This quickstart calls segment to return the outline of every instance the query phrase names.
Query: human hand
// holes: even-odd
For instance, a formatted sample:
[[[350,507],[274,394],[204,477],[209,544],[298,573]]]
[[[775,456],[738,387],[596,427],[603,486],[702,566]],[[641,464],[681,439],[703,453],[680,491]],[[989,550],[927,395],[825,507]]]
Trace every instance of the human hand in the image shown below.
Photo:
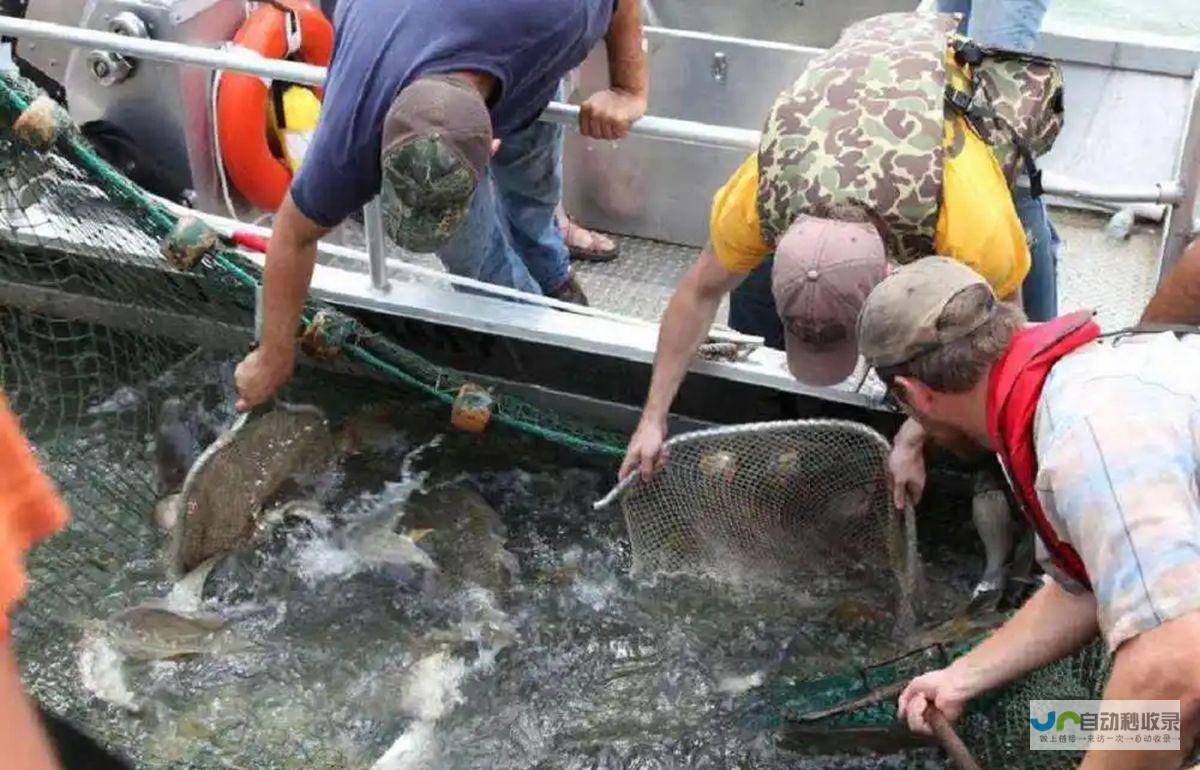
[[[902,509],[909,503],[915,506],[922,498],[926,480],[926,471],[924,453],[925,434],[919,423],[910,419],[905,423],[897,434],[888,457],[887,468],[895,508]]]
[[[246,412],[271,399],[282,386],[290,380],[294,369],[294,352],[291,348],[274,350],[258,348],[247,355],[235,370],[235,384],[237,395],[236,410]]]
[[[647,99],[645,95],[618,88],[610,88],[593,94],[582,104],[580,112],[580,130],[583,135],[596,139],[617,140],[627,135],[633,122],[642,117],[647,110]]]
[[[665,420],[643,418],[630,441],[618,475],[618,479],[624,479],[635,470],[639,470],[641,478],[649,479],[664,468],[667,459],[664,444],[666,433]]]
[[[906,722],[909,729],[918,734],[931,735],[933,731],[926,719],[926,709],[931,705],[935,706],[949,722],[954,722],[963,714],[966,704],[975,694],[963,674],[952,666],[914,678],[901,693],[898,703],[898,717],[902,722]]]

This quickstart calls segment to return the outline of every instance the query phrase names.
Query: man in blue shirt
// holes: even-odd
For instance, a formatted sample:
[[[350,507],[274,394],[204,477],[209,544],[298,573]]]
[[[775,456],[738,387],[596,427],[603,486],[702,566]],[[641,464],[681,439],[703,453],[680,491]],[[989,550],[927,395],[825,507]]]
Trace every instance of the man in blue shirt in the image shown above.
[[[600,38],[606,39],[611,87],[590,97],[581,108],[580,131],[593,139],[620,139],[645,112],[648,85],[638,0],[340,0],[335,13],[335,48],[325,88],[321,119],[302,166],[276,216],[264,273],[262,330],[258,348],[243,361],[236,374],[240,408],[247,409],[270,398],[291,377],[299,316],[313,271],[318,239],[380,193],[387,232],[400,246],[416,251],[435,251],[452,273],[586,305],[586,297],[570,272],[568,251],[553,216],[561,195],[562,128],[536,119],[556,94],[561,78],[581,63]]]

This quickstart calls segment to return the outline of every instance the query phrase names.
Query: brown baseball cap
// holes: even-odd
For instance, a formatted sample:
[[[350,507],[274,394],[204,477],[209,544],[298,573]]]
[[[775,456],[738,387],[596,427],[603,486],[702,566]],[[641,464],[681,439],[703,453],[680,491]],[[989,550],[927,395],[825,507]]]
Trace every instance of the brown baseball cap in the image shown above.
[[[783,321],[789,369],[798,380],[815,385],[834,385],[852,374],[857,363],[856,324],[860,310],[869,293],[885,277],[887,266],[884,245],[874,225],[867,222],[850,222],[805,216],[793,223],[776,244],[772,283],[777,311]]]
[[[997,301],[994,293],[984,278],[964,264],[948,258],[930,256],[899,268],[878,285],[867,299],[858,323],[858,338],[861,352],[870,365],[878,367],[897,366],[963,337],[977,329],[992,317]],[[956,311],[953,322],[942,317],[946,306],[963,291],[982,286],[985,291],[977,290],[978,307],[969,309],[961,318]]]
[[[418,79],[402,89],[392,102],[384,121],[381,156],[381,194],[386,230],[397,244],[413,252],[432,252],[439,250],[459,229],[467,217],[473,195],[491,155],[492,130],[490,117],[482,94],[460,78],[438,75]]]

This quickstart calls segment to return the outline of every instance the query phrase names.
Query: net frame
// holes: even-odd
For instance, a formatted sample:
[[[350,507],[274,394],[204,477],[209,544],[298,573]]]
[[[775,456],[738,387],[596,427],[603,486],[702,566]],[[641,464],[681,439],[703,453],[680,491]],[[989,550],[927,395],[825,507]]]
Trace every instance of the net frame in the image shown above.
[[[809,472],[797,447],[807,446],[818,451],[829,448],[812,438],[840,438],[846,449],[862,449],[861,466],[872,469],[871,478],[857,482],[866,490],[865,500],[852,495],[854,483],[828,484],[833,493],[809,504],[828,510],[836,501],[862,502],[865,515],[850,525],[874,523],[882,550],[873,555],[886,561],[899,628],[912,629],[915,617],[914,599],[920,560],[915,537],[915,516],[911,505],[898,512],[891,504],[886,479],[886,459],[892,446],[880,433],[867,425],[849,420],[815,418],[712,427],[676,435],[664,443],[666,467],[650,481],[642,484],[640,471],[635,470],[593,506],[598,509],[620,502],[632,548],[634,573],[647,574],[682,571],[728,576],[726,559],[737,559],[750,569],[736,569],[739,577],[808,582],[807,577],[831,565],[873,572],[846,540],[854,533],[842,525],[818,532],[823,548],[802,548],[812,528],[800,539],[791,538],[797,525],[787,499],[792,478]],[[779,462],[768,468],[764,485],[739,495],[733,486],[746,484],[744,459],[717,448],[695,460],[697,448],[729,445],[750,438],[759,462],[766,441],[808,435],[808,442],[796,438],[793,447],[776,455]],[[757,532],[748,522],[740,505],[751,499],[770,512]],[[794,569],[792,547],[800,547],[807,557],[821,560],[821,568]],[[811,475],[818,476],[835,468],[829,457]],[[689,500],[689,484],[708,506],[699,507]],[[655,508],[668,510],[665,525]],[[661,546],[667,540],[673,541],[668,550]]]

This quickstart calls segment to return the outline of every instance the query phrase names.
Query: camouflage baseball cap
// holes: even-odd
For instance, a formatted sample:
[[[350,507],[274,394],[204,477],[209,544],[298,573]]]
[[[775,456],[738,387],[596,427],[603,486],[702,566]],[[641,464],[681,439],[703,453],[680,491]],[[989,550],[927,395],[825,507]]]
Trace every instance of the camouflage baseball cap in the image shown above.
[[[777,243],[772,273],[772,288],[777,310],[784,325],[788,366],[794,377],[809,384],[824,386],[836,384],[852,374],[858,359],[855,336],[858,313],[871,290],[884,278],[887,267],[884,245],[875,227],[868,222],[853,222],[803,216],[791,225]]]
[[[930,256],[899,268],[878,285],[868,297],[858,321],[858,340],[861,353],[872,367],[891,367],[907,362],[972,333],[992,317],[997,300],[986,280],[968,266],[948,258]],[[979,300],[977,305],[951,320],[942,317],[947,305],[964,291],[982,286],[984,291],[976,290]]]
[[[384,122],[381,157],[381,195],[386,229],[393,240],[403,248],[418,252],[436,252],[456,234],[466,218],[473,195],[490,157],[492,137],[491,121],[483,98],[474,88],[460,79],[446,76],[432,76],[418,79],[400,91],[392,103]]]

